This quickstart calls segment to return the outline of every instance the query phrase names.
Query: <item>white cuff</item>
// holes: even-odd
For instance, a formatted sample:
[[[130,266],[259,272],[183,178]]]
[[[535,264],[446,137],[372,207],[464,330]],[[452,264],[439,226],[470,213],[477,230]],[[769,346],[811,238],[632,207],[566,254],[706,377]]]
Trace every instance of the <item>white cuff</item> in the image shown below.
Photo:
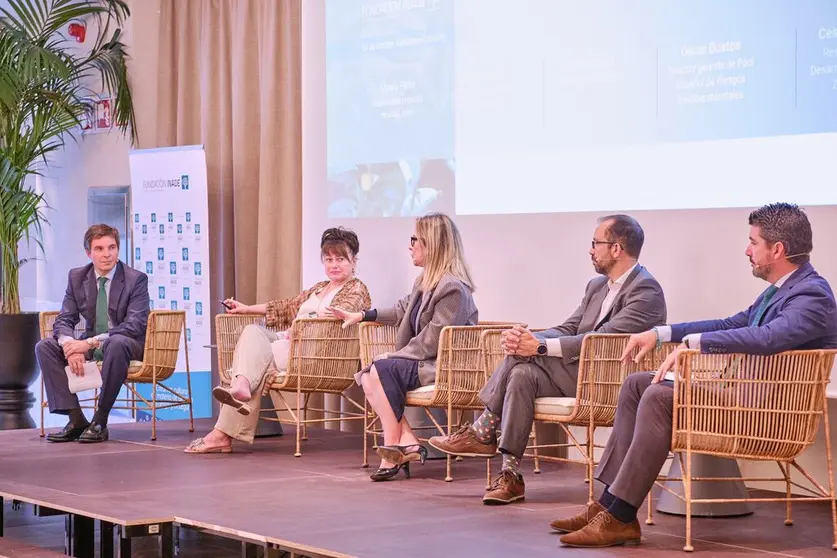
[[[105,332],[107,333],[103,333],[96,336],[94,338],[99,340],[101,342],[100,343],[105,341],[105,340],[109,338],[109,333]]]
[[[561,358],[563,356],[562,352],[562,348],[560,342],[560,338],[552,338],[544,340],[547,348],[547,356],[553,357],[557,357]]]
[[[671,342],[672,330],[671,326],[658,326],[656,329],[659,337],[661,343]]]
[[[684,337],[683,341],[686,342],[688,339],[688,345],[689,349],[700,350],[700,345],[701,333],[696,333],[694,334],[690,334]]]
[[[59,337],[57,341],[59,345],[59,346],[63,347],[63,346],[66,342],[74,340],[74,338],[73,337],[64,335],[64,336]]]

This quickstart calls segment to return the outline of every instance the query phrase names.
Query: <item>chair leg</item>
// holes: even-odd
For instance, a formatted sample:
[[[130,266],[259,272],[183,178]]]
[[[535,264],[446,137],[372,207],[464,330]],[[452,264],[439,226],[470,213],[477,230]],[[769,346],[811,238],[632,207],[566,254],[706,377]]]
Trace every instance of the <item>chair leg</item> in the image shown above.
[[[364,394],[363,418],[362,425],[363,447],[363,453],[362,468],[368,468],[368,419],[369,421],[368,412],[368,403],[367,399]]]
[[[40,387],[41,398],[40,407],[40,436],[41,438],[45,437],[45,430],[44,426],[45,422],[45,389],[44,385],[43,374],[41,374]]]
[[[683,476],[684,489],[686,513],[686,541],[683,550],[687,552],[693,552],[694,548],[691,541],[692,503],[691,487],[692,481],[691,458],[691,451],[687,450],[686,457],[685,472]]]
[[[298,382],[296,403],[297,401],[296,416],[296,450],[294,456],[299,458],[301,455],[301,413],[300,409],[301,393],[299,382]]]
[[[157,390],[156,371],[154,376],[152,384],[152,398],[151,402],[152,414],[152,436],[151,440],[154,441],[157,439],[156,434],[156,426],[157,394]]]
[[[448,399],[447,418],[448,425],[447,432],[447,436],[450,436],[452,433],[452,402],[449,395]],[[448,454],[446,457],[446,475],[445,482],[452,482],[453,478],[451,472],[452,457]],[[459,422],[461,423],[462,419],[461,412]]]
[[[588,487],[588,501],[594,501],[594,483],[592,482],[594,471],[594,449],[591,440],[592,436],[588,433],[586,467],[587,465],[587,473],[586,475],[589,480]]]
[[[538,475],[541,471],[540,468],[540,464],[538,450],[537,430],[535,422],[533,421],[532,429],[534,444],[533,452],[534,458],[534,473]]]
[[[780,462],[779,466],[785,478],[786,484],[786,518],[784,522],[786,526],[793,526],[792,512],[791,489],[790,468],[790,464],[786,464],[783,466]]]
[[[486,459],[486,490],[490,489],[491,483],[491,458],[487,458],[489,459]]]
[[[189,412],[189,422],[190,420],[189,433],[194,432],[193,402],[192,398],[192,394],[190,376],[190,372],[187,366],[186,374],[187,380],[187,396],[189,400],[188,406]]]
[[[302,435],[301,439],[306,442],[308,438],[307,433],[307,407],[310,395],[310,393],[303,395],[302,400]],[[325,407],[325,403],[323,401],[323,407]],[[299,408],[299,402],[298,405]]]
[[[832,515],[833,542],[832,548],[837,551],[837,504],[835,501],[835,487],[833,473],[833,465],[830,432],[829,411],[828,413],[829,405],[825,388],[822,392],[824,413],[823,418],[826,458],[828,471],[829,493]]]

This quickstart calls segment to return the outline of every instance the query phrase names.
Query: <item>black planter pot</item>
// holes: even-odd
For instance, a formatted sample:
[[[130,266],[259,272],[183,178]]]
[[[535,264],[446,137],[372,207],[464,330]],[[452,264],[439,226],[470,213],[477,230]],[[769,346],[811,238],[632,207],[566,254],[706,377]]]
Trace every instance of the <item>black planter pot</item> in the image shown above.
[[[35,346],[40,338],[38,313],[24,313],[12,315],[0,314],[0,430],[34,428],[35,424],[29,412],[36,400],[28,388],[38,376],[38,368],[35,353]]]

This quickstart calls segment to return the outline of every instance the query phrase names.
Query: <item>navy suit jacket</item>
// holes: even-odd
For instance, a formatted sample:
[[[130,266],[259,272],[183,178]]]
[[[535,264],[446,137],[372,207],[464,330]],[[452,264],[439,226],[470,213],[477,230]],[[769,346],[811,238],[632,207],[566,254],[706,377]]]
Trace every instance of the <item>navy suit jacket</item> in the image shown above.
[[[150,305],[147,274],[126,266],[120,261],[117,265],[109,293],[108,313],[113,326],[108,332],[110,336],[121,335],[137,340],[140,346],[144,345]],[[95,271],[92,263],[83,267],[71,269],[69,273],[68,284],[61,310],[54,324],[54,336],[56,340],[63,336],[74,337],[74,328],[79,323],[79,314],[85,318],[87,327],[83,338],[94,336],[96,304],[98,292]]]
[[[790,350],[824,349],[837,348],[837,306],[834,295],[828,282],[816,272],[810,263],[805,263],[792,274],[770,300],[759,324],[749,326],[750,314],[756,312],[764,295],[760,295],[748,309],[725,319],[700,321],[672,325],[672,341],[679,342],[688,334],[701,333],[700,346],[702,353],[738,353],[762,355],[774,354]]]

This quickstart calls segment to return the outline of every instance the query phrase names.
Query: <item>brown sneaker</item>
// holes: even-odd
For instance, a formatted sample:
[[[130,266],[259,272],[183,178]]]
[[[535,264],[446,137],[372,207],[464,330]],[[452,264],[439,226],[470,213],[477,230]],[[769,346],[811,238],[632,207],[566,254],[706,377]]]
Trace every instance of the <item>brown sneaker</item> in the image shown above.
[[[550,527],[555,531],[559,533],[571,533],[579,530],[588,525],[593,518],[601,512],[606,511],[604,507],[596,501],[590,501],[583,511],[578,514],[569,518],[563,519],[556,519],[550,523]]]
[[[496,455],[497,451],[497,443],[483,443],[478,440],[474,432],[469,425],[464,425],[456,432],[449,436],[435,436],[430,438],[428,442],[431,446],[440,451],[450,455],[465,457],[486,457],[490,458]]]
[[[623,545],[638,545],[641,541],[641,531],[637,518],[628,524],[623,523],[614,518],[608,511],[601,511],[586,526],[579,530],[562,536],[560,540],[565,546],[595,548]]]
[[[521,475],[513,473],[507,469],[503,469],[499,474],[485,494],[482,502],[487,505],[503,505],[524,500],[525,494],[525,485]]]

